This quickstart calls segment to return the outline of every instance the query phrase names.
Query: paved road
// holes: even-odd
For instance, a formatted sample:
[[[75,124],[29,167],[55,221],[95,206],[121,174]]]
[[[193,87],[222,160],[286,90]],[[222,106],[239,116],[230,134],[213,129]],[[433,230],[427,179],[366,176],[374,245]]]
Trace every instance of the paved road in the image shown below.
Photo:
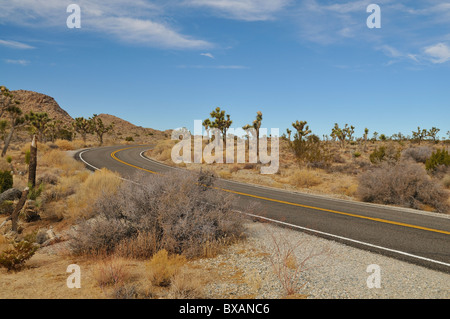
[[[224,180],[219,180],[218,185],[222,190],[236,194],[235,206],[237,210],[243,210],[252,202],[260,203],[257,215],[268,220],[272,220],[289,227],[354,246],[445,272],[450,272],[450,216],[425,212],[330,198],[324,196],[310,195]],[[142,154],[152,146],[119,146],[105,147],[85,150],[76,153],[75,158],[81,160],[91,169],[107,168],[120,173],[123,178],[132,180],[134,175],[139,171],[151,174],[165,172],[176,169],[145,158]]]

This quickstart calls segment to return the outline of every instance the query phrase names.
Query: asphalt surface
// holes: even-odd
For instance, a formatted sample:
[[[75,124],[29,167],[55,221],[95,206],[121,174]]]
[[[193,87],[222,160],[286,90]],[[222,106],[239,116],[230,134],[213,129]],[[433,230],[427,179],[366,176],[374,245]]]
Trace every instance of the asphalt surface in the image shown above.
[[[234,203],[236,210],[245,211],[251,203],[257,203],[258,209],[250,212],[264,219],[276,222],[281,225],[378,253],[430,268],[450,273],[450,216],[401,208],[370,204],[281,190],[220,179],[217,186],[224,191],[232,193],[237,197]],[[137,172],[152,174],[165,172],[178,169],[147,159],[143,154],[146,150],[151,149],[152,145],[140,146],[114,146],[83,150],[76,153],[75,158],[83,161],[90,170],[105,168],[118,172],[124,179],[132,180]]]

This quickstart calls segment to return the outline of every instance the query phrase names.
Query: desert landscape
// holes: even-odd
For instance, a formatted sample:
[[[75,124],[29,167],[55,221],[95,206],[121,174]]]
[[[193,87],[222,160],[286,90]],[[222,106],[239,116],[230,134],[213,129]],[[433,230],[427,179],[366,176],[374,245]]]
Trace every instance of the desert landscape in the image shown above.
[[[111,115],[103,114],[87,119],[73,119],[50,96],[30,91],[11,91],[2,86],[2,111],[7,112],[10,105],[20,108],[23,119],[11,135],[11,124],[5,119],[3,139],[11,137],[2,162],[0,262],[0,293],[2,298],[146,298],[150,299],[259,298],[420,298],[448,298],[448,275],[380,256],[375,257],[392,266],[401,262],[402,267],[439,283],[439,290],[399,292],[398,282],[380,295],[347,288],[328,292],[322,288],[320,269],[356,267],[331,262],[344,256],[361,255],[373,256],[369,253],[334,242],[282,228],[267,222],[235,213],[231,206],[233,195],[194,185],[200,180],[211,185],[219,178],[293,191],[416,209],[448,215],[450,186],[449,140],[438,140],[425,130],[423,136],[397,134],[390,137],[382,135],[355,137],[336,127],[329,131],[336,136],[321,139],[314,135],[305,122],[295,122],[280,139],[280,166],[277,174],[261,175],[259,169],[262,163],[222,164],[172,164],[171,151],[177,140],[171,139],[172,132],[139,127]],[[152,145],[144,155],[161,163],[182,168],[184,172],[151,177],[137,176],[138,186],[121,179],[118,173],[105,169],[92,172],[72,155],[78,150],[102,146],[137,144]],[[68,289],[66,281],[69,276],[67,266],[76,264],[83,270],[83,289]],[[37,165],[35,186],[30,185],[32,139],[37,137]],[[93,121],[106,132],[100,138],[93,128]],[[17,213],[16,229],[11,229],[13,212]],[[29,190],[22,204],[22,191],[28,186]],[[258,212],[256,207],[248,207],[248,212]],[[290,137],[291,130],[296,128],[297,132]]]

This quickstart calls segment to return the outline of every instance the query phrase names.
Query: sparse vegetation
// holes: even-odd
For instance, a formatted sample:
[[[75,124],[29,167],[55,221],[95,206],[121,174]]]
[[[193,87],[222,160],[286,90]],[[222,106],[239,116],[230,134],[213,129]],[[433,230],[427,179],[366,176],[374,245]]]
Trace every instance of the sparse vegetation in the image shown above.
[[[177,172],[163,177],[155,176],[138,179],[139,185],[131,184],[123,184],[115,194],[103,193],[92,209],[94,219],[87,220],[79,225],[79,230],[72,244],[73,251],[78,254],[102,251],[111,253],[118,249],[123,241],[133,240],[137,243],[141,242],[138,237],[145,238],[142,242],[146,244],[146,256],[151,256],[163,248],[172,254],[181,254],[187,257],[201,256],[204,252],[204,245],[219,244],[240,238],[242,231],[240,216],[231,211],[231,201],[222,193],[210,188],[204,189],[203,185],[196,185],[199,177],[191,174],[181,174]]]
[[[394,165],[384,164],[380,166],[362,174],[359,179],[358,194],[363,201],[383,204],[396,205],[419,209],[425,209],[427,204],[440,212],[445,212],[449,209],[447,202],[449,195],[440,185],[428,176],[425,169],[420,165],[416,163],[406,162],[401,162]]]

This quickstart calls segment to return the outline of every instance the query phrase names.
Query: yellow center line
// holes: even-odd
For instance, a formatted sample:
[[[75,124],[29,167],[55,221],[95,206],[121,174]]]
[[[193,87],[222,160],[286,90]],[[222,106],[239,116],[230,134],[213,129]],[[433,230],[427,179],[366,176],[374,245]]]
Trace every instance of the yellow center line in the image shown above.
[[[321,211],[363,219],[390,224],[412,228],[433,232],[445,234],[450,235],[449,231],[440,230],[399,222],[383,219],[371,217],[355,214],[349,213],[317,207],[300,204],[286,201],[279,200],[271,198],[245,193],[217,187],[213,187],[213,188],[235,194],[250,197],[283,204],[316,210]],[[127,148],[120,149],[111,153],[111,157],[115,160],[120,162],[124,164],[135,168],[141,170],[154,174],[159,174],[159,173],[140,167],[134,165],[121,160],[117,158],[115,154],[118,152],[138,147],[129,147]]]

